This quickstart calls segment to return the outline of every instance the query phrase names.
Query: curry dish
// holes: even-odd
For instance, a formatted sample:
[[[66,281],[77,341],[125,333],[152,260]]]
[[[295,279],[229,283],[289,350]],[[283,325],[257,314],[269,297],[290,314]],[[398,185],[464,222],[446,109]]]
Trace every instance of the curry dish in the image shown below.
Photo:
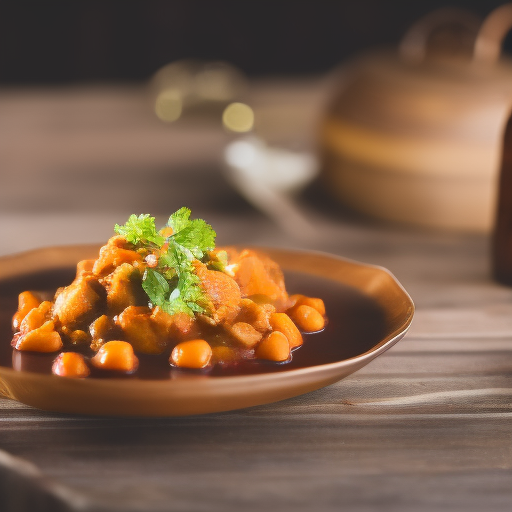
[[[68,286],[58,289],[53,300],[35,291],[25,291],[19,295],[19,305],[12,322],[14,333],[12,345],[17,351],[56,353],[52,369],[55,375],[67,377],[88,377],[93,369],[109,375],[131,374],[137,371],[139,353],[167,359],[172,367],[203,371],[216,367],[231,367],[243,361],[265,361],[275,364],[291,362],[293,351],[303,344],[302,333],[322,331],[327,323],[323,299],[298,295],[288,295],[282,271],[274,261],[257,251],[215,248],[215,231],[201,219],[190,219],[190,210],[183,208],[171,215],[165,227],[157,231],[154,218],[147,215],[131,216],[124,226],[115,225],[116,234],[101,248],[97,259],[79,261],[74,281]]]

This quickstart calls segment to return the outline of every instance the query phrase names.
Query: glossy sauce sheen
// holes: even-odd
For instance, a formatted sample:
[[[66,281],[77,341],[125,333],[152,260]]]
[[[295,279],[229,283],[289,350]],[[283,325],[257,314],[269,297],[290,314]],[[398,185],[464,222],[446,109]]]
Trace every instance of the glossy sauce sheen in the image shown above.
[[[125,378],[153,379],[200,378],[211,376],[221,376],[276,372],[335,362],[359,355],[371,349],[382,339],[385,331],[383,312],[372,300],[354,289],[325,279],[301,273],[285,272],[286,286],[290,294],[297,293],[322,298],[326,306],[328,323],[325,329],[319,333],[303,334],[304,345],[293,351],[291,362],[284,364],[261,361],[246,361],[230,367],[217,366],[207,370],[184,370],[170,367],[167,354],[159,356],[138,355],[140,368],[132,375],[126,375]],[[22,352],[12,349],[10,343],[12,336],[11,319],[17,308],[17,295],[26,290],[51,290],[51,296],[58,287],[67,285],[74,279],[75,269],[62,269],[57,271],[33,274],[14,279],[0,281],[0,365],[14,368],[21,371],[32,371],[42,373],[51,373],[51,366],[57,354],[43,354]],[[90,377],[112,377],[111,373],[93,369]]]

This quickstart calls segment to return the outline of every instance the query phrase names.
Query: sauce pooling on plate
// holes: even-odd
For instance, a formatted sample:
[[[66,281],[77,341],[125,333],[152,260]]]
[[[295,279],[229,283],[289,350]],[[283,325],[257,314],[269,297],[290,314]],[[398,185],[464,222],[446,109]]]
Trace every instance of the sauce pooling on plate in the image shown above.
[[[190,220],[190,210],[183,208],[171,215],[163,229],[156,230],[154,218],[147,215],[131,216],[124,226],[115,225],[116,234],[100,250],[97,259],[79,261],[73,282],[57,290],[53,297],[37,291],[23,291],[19,296],[18,310],[13,317],[13,367],[21,369],[51,361],[50,371],[59,376],[82,378],[116,376],[151,378],[170,373],[172,378],[267,371],[300,361],[304,343],[321,345],[321,335],[328,326],[325,303],[321,295],[307,294],[298,285],[298,294],[289,295],[280,266],[267,256],[253,250],[216,249],[214,229],[201,219]]]
[[[122,374],[92,369],[89,378],[118,377],[133,379],[161,379],[204,378],[208,376],[224,376],[280,372],[340,361],[357,356],[372,348],[381,340],[385,330],[383,313],[372,300],[351,287],[307,274],[285,272],[285,279],[290,293],[300,291],[307,295],[323,297],[330,320],[322,332],[310,334],[302,333],[304,343],[299,350],[293,351],[291,361],[286,364],[277,364],[261,360],[241,361],[238,365],[209,367],[202,370],[188,370],[170,366],[165,356],[138,355],[139,365],[136,373]],[[64,269],[29,275],[0,282],[0,333],[4,341],[0,346],[0,365],[14,368],[15,370],[50,374],[57,354],[53,353],[46,354],[33,352],[24,352],[12,349],[7,341],[12,335],[11,323],[12,311],[16,309],[17,294],[29,287],[41,290],[47,290],[50,298],[57,287],[64,285],[73,279],[74,269]],[[93,350],[86,350],[83,354],[91,358],[94,354]]]

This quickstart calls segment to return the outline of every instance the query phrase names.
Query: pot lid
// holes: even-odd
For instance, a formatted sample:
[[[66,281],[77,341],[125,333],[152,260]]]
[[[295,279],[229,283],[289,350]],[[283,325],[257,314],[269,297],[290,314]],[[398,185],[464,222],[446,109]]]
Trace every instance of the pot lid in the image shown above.
[[[412,130],[418,134],[465,138],[493,141],[502,128],[512,103],[512,59],[501,54],[501,42],[512,25],[512,3],[496,8],[481,24],[477,17],[462,9],[442,9],[429,14],[411,27],[404,37],[398,49],[374,51],[355,59],[344,68],[342,84],[330,106],[329,117],[390,132],[406,134]]]

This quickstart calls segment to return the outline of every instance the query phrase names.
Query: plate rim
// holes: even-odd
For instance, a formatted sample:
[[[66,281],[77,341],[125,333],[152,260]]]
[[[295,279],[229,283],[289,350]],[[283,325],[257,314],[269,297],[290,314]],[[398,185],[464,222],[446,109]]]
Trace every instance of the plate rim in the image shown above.
[[[39,409],[64,413],[126,417],[164,417],[214,413],[267,404],[300,395],[337,382],[358,370],[391,347],[406,335],[413,320],[415,309],[412,299],[401,283],[388,269],[321,251],[251,246],[278,261],[285,271],[300,271],[307,275],[330,280],[352,288],[369,298],[382,309],[386,317],[385,335],[369,349],[352,357],[332,362],[272,373],[260,373],[245,375],[205,376],[198,379],[196,375],[175,379],[150,379],[146,380],[119,378],[64,379],[56,375],[26,371],[19,371],[7,366],[0,366],[0,394]],[[78,260],[96,255],[101,244],[75,244],[43,247],[15,254],[0,256],[0,281],[19,278],[38,271],[50,271],[62,268],[73,268]],[[338,268],[337,264],[348,265],[350,268]],[[89,402],[78,401],[79,397]]]
[[[410,328],[415,314],[415,306],[411,297],[404,287],[392,272],[383,266],[365,263],[323,251],[261,246],[243,246],[247,248],[256,250],[266,253],[278,251],[293,254],[307,254],[330,258],[341,262],[372,269],[387,274],[404,295],[409,304],[407,315],[400,327],[385,337],[370,349],[358,355],[338,361],[289,370],[284,372],[266,373],[259,373],[247,375],[208,376],[216,381],[227,380],[231,382],[237,381],[244,382],[263,378],[266,380],[283,378],[291,374],[296,375],[307,374],[324,369],[335,369],[357,361],[364,361],[368,358],[373,359],[395,344],[406,335]],[[0,256],[0,280],[19,277],[28,273],[24,272],[13,275],[4,276],[2,270],[6,262],[11,261],[20,262],[21,259],[30,258],[42,252],[49,251],[58,251],[99,249],[100,244],[69,244],[67,245],[52,245],[11,254]],[[61,379],[63,377],[35,372],[19,371],[0,364],[0,372],[7,372],[18,375],[35,375],[46,378]],[[159,384],[168,383],[174,385],[178,382],[171,379],[147,379],[137,381],[137,385]],[[73,379],[77,382],[104,382],[105,378],[93,378],[83,379]],[[126,379],[113,377],[108,378],[108,382],[128,383],[133,381]],[[32,270],[49,270],[62,268],[63,264],[45,267]],[[235,244],[229,247],[241,248]]]

